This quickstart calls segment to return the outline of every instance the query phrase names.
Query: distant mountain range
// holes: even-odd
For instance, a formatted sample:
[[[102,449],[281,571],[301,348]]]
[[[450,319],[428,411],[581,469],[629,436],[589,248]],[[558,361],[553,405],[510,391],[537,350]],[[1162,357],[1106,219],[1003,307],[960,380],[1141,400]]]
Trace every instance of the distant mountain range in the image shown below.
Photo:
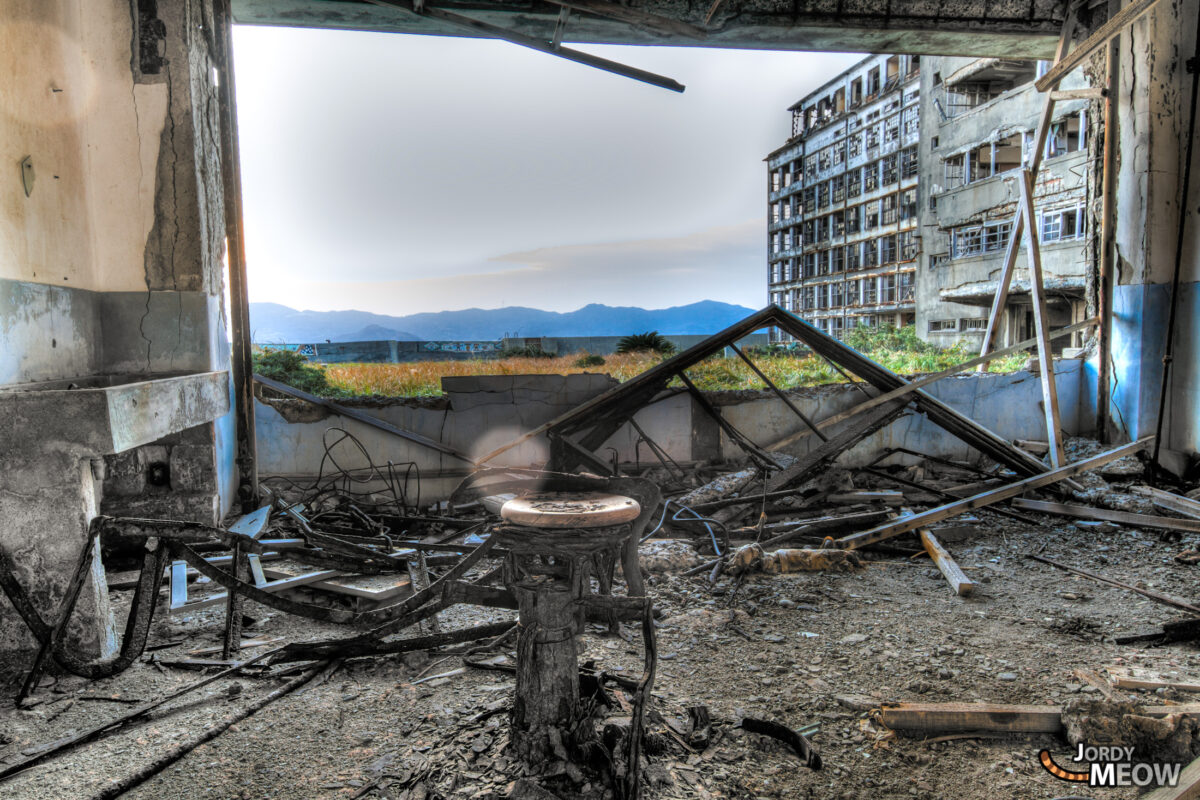
[[[651,310],[635,307],[614,307],[592,303],[573,312],[561,313],[523,307],[509,307],[489,310],[477,309],[423,313],[397,317],[352,310],[323,312],[297,310],[275,303],[250,303],[252,338],[257,343],[301,343],[385,340],[497,340],[505,336],[537,337],[574,336],[619,336],[655,330],[665,335],[700,334],[714,333],[752,313],[753,309],[715,301],[701,301],[690,305]]]

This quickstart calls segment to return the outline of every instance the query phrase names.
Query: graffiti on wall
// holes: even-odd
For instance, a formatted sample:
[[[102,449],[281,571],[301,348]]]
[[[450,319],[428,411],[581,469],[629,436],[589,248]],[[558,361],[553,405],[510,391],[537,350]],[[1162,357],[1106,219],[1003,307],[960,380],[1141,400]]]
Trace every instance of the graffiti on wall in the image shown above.
[[[492,352],[500,350],[498,342],[478,341],[427,341],[422,343],[422,347],[425,351],[438,352],[473,353]]]

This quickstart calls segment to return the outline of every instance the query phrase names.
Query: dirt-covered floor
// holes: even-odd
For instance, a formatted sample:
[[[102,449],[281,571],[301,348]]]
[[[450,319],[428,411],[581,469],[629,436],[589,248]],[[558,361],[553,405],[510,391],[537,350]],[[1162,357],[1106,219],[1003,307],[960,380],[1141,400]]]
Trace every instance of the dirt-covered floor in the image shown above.
[[[877,719],[878,704],[893,701],[1059,704],[1097,690],[1072,674],[1078,668],[1143,667],[1178,680],[1200,681],[1200,648],[1195,644],[1117,646],[1112,638],[1149,631],[1183,614],[1129,591],[1085,580],[1025,557],[1035,552],[1194,603],[1200,567],[1174,561],[1175,554],[1198,545],[1196,534],[1168,542],[1152,531],[1077,524],[1045,516],[1042,528],[981,512],[974,533],[946,546],[979,588],[972,598],[957,598],[929,560],[877,555],[858,572],[728,576],[710,586],[706,575],[682,577],[678,568],[652,573],[649,587],[660,616],[657,632],[659,660],[650,714],[645,798],[977,798],[1136,797],[1136,789],[1079,789],[1050,775],[1037,761],[1038,750],[1049,747],[1060,764],[1071,764],[1067,741],[1050,735],[922,740],[889,733]],[[462,667],[460,657],[424,653],[345,662],[323,680],[271,704],[124,796],[132,798],[498,798],[506,796],[513,769],[503,749],[512,674]],[[67,752],[0,784],[4,800],[88,797],[282,683],[284,678],[226,677],[105,738]],[[0,766],[19,761],[39,748],[195,681],[201,673],[142,662],[113,679],[90,682],[74,677],[49,678],[30,708],[13,707],[14,684],[7,686],[0,710]],[[157,618],[151,644],[181,643],[152,653],[164,661],[218,643],[224,611],[216,607],[184,618]],[[585,638],[585,655],[606,670],[636,678],[643,668],[638,631],[628,625],[625,639],[606,636],[594,625]],[[797,729],[819,724],[811,739],[825,763],[819,772],[804,768],[787,746],[733,726],[746,715],[777,720]],[[246,636],[292,640],[331,636],[338,631],[250,604],[246,612],[257,620]],[[712,744],[692,753],[679,741],[688,734],[687,706],[708,705],[715,724]],[[512,617],[514,612],[460,608],[442,614],[443,629]],[[1156,704],[1200,700],[1200,696],[1161,691],[1132,693]],[[1124,497],[1121,485],[1087,475],[1088,490]],[[25,665],[5,664],[7,680],[17,680]]]

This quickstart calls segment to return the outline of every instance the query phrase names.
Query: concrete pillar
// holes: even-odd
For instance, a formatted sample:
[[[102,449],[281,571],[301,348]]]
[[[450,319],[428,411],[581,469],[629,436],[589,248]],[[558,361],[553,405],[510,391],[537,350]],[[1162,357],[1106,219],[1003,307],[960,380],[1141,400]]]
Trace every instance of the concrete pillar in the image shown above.
[[[1113,305],[1113,422],[1119,434],[1133,439],[1154,432],[1158,411],[1162,365],[1173,272],[1189,118],[1192,77],[1185,66],[1195,51],[1196,7],[1185,0],[1163,0],[1149,14],[1122,34],[1118,113],[1118,165],[1116,193],[1116,269]],[[1175,347],[1164,427],[1163,447],[1190,453],[1200,449],[1200,235],[1200,167],[1195,162],[1186,211],[1183,268],[1174,336]]]

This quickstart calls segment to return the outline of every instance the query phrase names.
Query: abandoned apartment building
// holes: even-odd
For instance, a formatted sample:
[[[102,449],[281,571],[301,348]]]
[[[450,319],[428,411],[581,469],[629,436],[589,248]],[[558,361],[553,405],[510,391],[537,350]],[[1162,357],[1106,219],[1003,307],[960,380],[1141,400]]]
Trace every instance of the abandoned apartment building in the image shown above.
[[[985,333],[1018,197],[1015,179],[1029,162],[1042,101],[1033,83],[1048,67],[1048,61],[889,54],[868,57],[791,106],[792,132],[787,144],[768,155],[768,299],[838,338],[855,326],[917,325],[919,335],[943,347],[962,340],[978,348]],[[1087,234],[1102,193],[1096,179],[1101,149],[1088,150],[1088,102],[1077,98],[1057,103],[1035,189],[1052,331],[1086,319],[1085,278],[1093,263],[1093,248]],[[998,340],[1006,346],[1032,337],[1034,326],[1027,282],[1017,281],[1004,309]],[[1086,79],[1076,73],[1062,83],[1063,91],[1086,89]],[[1086,335],[1079,332],[1072,341],[1057,340],[1054,350],[1081,345]]]
[[[0,796],[7,798],[695,798],[1196,798],[1200,792],[1200,471],[1200,187],[1194,179],[1199,18],[1194,0],[840,3],[498,2],[307,0],[9,0],[0,11],[0,486]],[[578,50],[573,42],[876,53],[793,108],[797,138],[771,155],[771,305],[621,383],[601,373],[446,378],[439,398],[320,398],[252,373],[245,259],[231,34],[234,23],[501,39],[674,92],[676,80]],[[900,376],[840,341],[848,325],[914,323],[931,342],[965,341],[980,354],[937,374]],[[846,382],[804,389],[776,386],[741,341],[766,329],[838,367]],[[741,358],[763,378],[761,391],[706,392],[688,371],[714,358]],[[1033,357],[1024,371],[989,371],[989,362],[1019,352]]]

